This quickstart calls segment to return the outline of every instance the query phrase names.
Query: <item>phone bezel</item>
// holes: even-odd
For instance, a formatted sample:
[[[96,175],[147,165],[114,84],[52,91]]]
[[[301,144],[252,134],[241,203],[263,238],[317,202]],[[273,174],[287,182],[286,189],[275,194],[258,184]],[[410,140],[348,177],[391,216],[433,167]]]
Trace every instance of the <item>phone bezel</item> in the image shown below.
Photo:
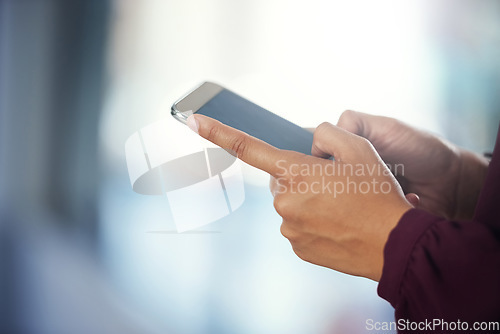
[[[204,105],[224,89],[224,87],[212,82],[206,82],[202,83],[193,89],[181,98],[174,102],[171,108],[171,113],[173,117],[185,125],[188,117],[194,113],[195,113]]]

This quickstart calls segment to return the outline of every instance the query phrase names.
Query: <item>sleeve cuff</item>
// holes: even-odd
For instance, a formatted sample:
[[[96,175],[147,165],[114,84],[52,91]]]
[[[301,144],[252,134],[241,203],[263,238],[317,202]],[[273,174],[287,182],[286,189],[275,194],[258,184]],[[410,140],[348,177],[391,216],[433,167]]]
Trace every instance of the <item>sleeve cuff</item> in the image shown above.
[[[388,301],[395,308],[400,298],[400,289],[404,275],[407,269],[411,255],[415,245],[430,226],[440,220],[440,218],[422,210],[414,209],[409,209],[401,218],[397,226],[391,232],[384,249],[384,264],[381,278],[378,285],[378,292],[379,296]]]

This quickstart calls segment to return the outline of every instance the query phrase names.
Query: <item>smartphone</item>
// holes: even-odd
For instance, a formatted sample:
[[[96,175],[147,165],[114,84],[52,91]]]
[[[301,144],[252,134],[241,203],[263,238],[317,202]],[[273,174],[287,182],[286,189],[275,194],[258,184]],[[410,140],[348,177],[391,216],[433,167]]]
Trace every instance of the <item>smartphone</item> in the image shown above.
[[[172,115],[178,120],[184,123],[191,114],[201,114],[215,119],[227,125],[242,131],[280,149],[297,151],[305,154],[310,155],[313,141],[313,134],[305,129],[259,106],[223,87],[217,84],[210,82],[205,82],[174,103],[171,109]]]

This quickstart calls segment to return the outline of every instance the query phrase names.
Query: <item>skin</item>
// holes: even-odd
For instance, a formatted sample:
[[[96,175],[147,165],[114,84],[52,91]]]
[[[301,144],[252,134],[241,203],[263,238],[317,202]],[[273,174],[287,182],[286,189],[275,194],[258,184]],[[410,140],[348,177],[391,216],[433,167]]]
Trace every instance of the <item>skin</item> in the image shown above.
[[[481,156],[458,147],[432,134],[415,128],[395,119],[346,110],[341,116],[337,125],[343,129],[368,139],[372,144],[385,162],[392,165],[401,164],[405,165],[404,174],[397,177],[405,192],[418,194],[419,201],[413,203],[419,208],[452,220],[471,220],[474,214],[474,210],[487,173],[488,160]]]
[[[270,187],[274,197],[274,207],[282,219],[281,232],[290,242],[295,253],[303,260],[349,274],[366,277],[378,281],[381,277],[383,265],[383,250],[390,233],[405,212],[415,206],[449,217],[470,217],[481,186],[470,187],[470,183],[476,185],[484,179],[487,162],[444,141],[393,119],[346,111],[341,117],[337,126],[327,123],[322,124],[315,129],[311,156],[292,151],[280,150],[266,143],[203,115],[193,115],[188,118],[188,126],[204,138],[229,151],[245,162],[270,174],[271,178]],[[404,164],[404,175],[393,176],[384,162]],[[341,171],[344,166],[354,168],[354,172],[338,172],[332,175],[332,170]],[[460,180],[467,180],[465,186],[454,184]],[[351,191],[345,191],[348,184]],[[324,158],[334,157],[335,161]]]

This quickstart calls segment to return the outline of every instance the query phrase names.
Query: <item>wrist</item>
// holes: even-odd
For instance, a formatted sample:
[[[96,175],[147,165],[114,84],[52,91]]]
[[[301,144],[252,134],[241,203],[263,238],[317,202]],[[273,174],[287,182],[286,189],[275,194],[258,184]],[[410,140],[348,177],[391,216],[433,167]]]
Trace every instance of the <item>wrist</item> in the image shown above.
[[[377,240],[374,242],[377,246],[372,255],[371,263],[373,264],[371,274],[366,277],[378,282],[380,280],[384,264],[384,250],[390,234],[394,230],[405,213],[413,208],[410,204],[403,200],[399,203],[386,210],[384,215],[382,216],[377,229]]]

